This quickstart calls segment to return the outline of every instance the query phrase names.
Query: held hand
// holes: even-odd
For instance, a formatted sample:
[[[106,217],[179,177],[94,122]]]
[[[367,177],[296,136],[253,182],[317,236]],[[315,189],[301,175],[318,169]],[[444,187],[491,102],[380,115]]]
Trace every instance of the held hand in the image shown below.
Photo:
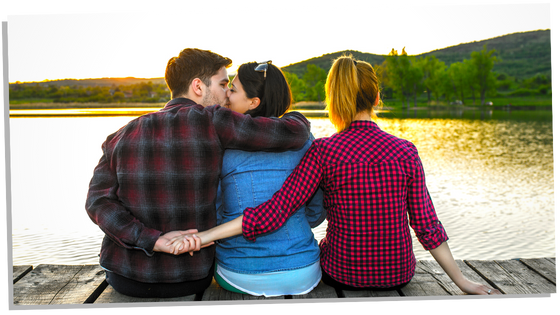
[[[200,238],[193,234],[183,234],[175,237],[170,241],[165,245],[167,245],[173,248],[173,254],[178,255],[187,252],[193,257],[193,251],[199,251],[201,247]]]
[[[175,255],[181,254],[187,252],[192,256],[194,251],[198,251],[202,248],[204,248],[214,244],[214,242],[210,242],[204,243],[204,238],[199,236],[204,233],[203,232],[196,234],[186,233],[182,233],[182,235],[174,237],[173,239],[169,241],[166,245],[172,247]]]
[[[189,229],[191,230],[181,231],[172,231],[162,235],[157,240],[153,250],[157,252],[163,252],[173,254],[174,248],[170,246],[170,242],[173,238],[177,237],[181,237],[185,234],[191,234],[196,233],[199,231],[196,229]]]

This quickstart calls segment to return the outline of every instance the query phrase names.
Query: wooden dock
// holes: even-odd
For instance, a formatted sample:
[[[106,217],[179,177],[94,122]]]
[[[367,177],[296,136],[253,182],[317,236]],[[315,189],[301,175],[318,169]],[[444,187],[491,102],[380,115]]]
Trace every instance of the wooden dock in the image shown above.
[[[31,266],[13,266],[13,309],[23,306],[36,305],[69,305],[86,304],[97,305],[109,303],[183,302],[212,301],[310,299],[335,299],[372,298],[397,299],[409,297],[423,297],[458,296],[466,295],[457,288],[434,260],[418,261],[415,277],[407,286],[399,290],[391,291],[337,291],[321,282],[314,290],[305,295],[268,298],[240,294],[227,291],[218,286],[214,280],[211,285],[203,294],[174,298],[149,299],[129,297],[116,292],[105,280],[105,273],[99,265],[38,265],[35,269]],[[471,280],[486,284],[501,291],[504,295],[549,295],[556,292],[556,271],[555,258],[486,261],[476,260],[456,260],[461,270]]]

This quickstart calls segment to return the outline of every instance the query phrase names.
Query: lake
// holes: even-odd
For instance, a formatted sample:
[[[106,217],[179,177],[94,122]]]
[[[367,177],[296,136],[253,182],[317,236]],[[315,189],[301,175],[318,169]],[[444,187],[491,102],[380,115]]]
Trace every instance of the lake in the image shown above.
[[[383,130],[413,142],[417,147],[425,169],[427,184],[437,212],[450,238],[449,244],[456,259],[499,259],[555,257],[555,247],[552,112],[545,110],[526,111],[520,110],[425,110],[382,112],[376,121]],[[107,136],[135,117],[131,116],[101,117],[60,117],[10,118],[11,199],[12,257],[14,265],[31,264],[94,264],[98,262],[98,255],[103,233],[89,219],[84,208],[88,185],[101,154],[101,145]],[[310,118],[314,137],[331,136],[336,131],[327,118]],[[416,240],[413,248],[418,259],[432,259]],[[326,222],[314,230],[317,240],[324,236]]]

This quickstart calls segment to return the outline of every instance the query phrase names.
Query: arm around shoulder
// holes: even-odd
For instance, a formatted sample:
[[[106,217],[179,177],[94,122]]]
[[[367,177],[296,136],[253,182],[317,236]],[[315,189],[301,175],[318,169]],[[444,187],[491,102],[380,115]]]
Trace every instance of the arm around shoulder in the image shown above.
[[[291,112],[286,114],[280,118],[253,117],[237,113],[221,106],[214,107],[213,122],[217,134],[224,149],[261,150],[285,150],[301,148],[305,143],[309,137],[310,125],[309,121],[300,112]]]

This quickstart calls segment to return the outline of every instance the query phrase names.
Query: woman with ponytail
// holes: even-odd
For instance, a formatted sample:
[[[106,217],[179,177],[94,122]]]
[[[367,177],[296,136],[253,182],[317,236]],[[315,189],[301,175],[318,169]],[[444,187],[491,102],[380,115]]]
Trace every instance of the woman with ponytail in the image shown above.
[[[375,107],[379,106],[379,83],[373,67],[368,63],[354,60],[351,56],[343,56],[334,61],[325,86],[327,107],[330,119],[338,131],[334,136],[315,140],[299,164],[273,198],[258,206],[245,209],[242,216],[224,225],[196,234],[205,243],[242,232],[245,239],[259,243],[262,236],[281,227],[293,212],[306,202],[319,187],[323,190],[328,223],[325,238],[320,242],[322,277],[323,282],[338,289],[347,290],[392,290],[400,288],[409,283],[414,275],[416,264],[409,225],[424,248],[429,251],[458,287],[468,294],[501,294],[498,290],[470,281],[463,276],[454,259],[447,244],[448,237],[436,213],[426,186],[424,171],[416,147],[409,141],[395,137],[381,130],[373,120]]]

